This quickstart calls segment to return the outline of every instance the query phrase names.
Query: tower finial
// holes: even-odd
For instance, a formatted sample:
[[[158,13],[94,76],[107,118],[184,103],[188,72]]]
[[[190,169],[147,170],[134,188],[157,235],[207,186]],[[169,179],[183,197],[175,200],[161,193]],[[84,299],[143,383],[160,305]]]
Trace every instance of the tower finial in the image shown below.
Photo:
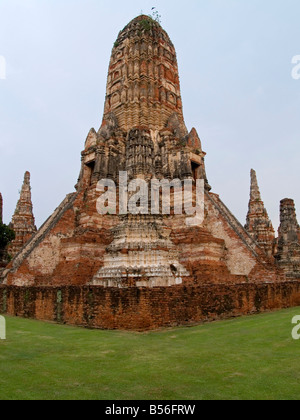
[[[261,196],[257,180],[257,175],[255,170],[253,169],[251,169],[251,181],[250,196],[250,200],[253,201],[261,201]]]

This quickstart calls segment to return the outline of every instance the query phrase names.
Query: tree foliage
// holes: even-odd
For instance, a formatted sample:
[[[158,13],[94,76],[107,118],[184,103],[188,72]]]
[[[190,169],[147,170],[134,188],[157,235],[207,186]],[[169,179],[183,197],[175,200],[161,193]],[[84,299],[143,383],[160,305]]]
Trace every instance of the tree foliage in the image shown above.
[[[15,240],[15,234],[13,230],[6,225],[1,222],[1,219],[0,221],[0,249],[4,249],[14,238]]]

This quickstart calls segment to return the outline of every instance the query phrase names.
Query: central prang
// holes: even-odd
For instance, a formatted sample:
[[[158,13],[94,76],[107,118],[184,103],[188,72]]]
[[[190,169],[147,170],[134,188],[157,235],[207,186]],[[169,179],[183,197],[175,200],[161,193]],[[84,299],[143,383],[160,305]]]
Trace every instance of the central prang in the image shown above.
[[[171,115],[176,114],[181,125],[181,129],[186,132],[182,111],[182,106],[176,53],[174,47],[167,34],[162,28],[159,23],[149,17],[142,15],[130,22],[120,33],[112,51],[108,74],[104,116],[104,121],[108,114],[113,112],[121,129],[127,131],[134,127],[145,126],[153,130],[162,130],[166,125]]]

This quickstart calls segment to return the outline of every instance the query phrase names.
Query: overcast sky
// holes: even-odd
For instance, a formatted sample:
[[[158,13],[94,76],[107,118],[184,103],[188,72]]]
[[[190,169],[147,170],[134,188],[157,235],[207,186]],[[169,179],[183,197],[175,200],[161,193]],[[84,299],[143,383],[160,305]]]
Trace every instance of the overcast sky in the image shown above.
[[[25,170],[31,171],[32,195],[36,222],[39,227],[60,203],[67,193],[73,192],[80,168],[80,159],[86,137],[91,127],[98,129],[102,119],[107,73],[111,50],[118,33],[129,21],[141,13],[149,14],[154,6],[161,16],[161,22],[176,47],[185,119],[188,129],[195,127],[201,137],[203,148],[207,153],[206,163],[209,183],[236,216],[244,225],[249,201],[250,168],[256,169],[263,199],[276,230],[279,218],[279,201],[286,197],[295,199],[300,220],[299,164],[300,150],[300,79],[292,78],[292,58],[300,54],[300,4],[299,0],[164,0],[151,1],[53,0],[0,0],[0,55],[6,60],[6,80],[0,80],[0,188],[4,201],[4,221],[8,224],[15,209]]]

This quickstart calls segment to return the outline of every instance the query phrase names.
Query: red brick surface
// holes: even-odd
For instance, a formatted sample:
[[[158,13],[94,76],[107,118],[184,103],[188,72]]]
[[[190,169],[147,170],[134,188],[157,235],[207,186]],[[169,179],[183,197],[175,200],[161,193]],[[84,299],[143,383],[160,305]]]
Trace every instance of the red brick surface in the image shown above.
[[[110,329],[149,330],[164,327],[192,324],[267,311],[300,305],[300,281],[295,281],[272,284],[250,284],[195,286],[174,286],[169,288],[159,287],[151,289],[145,288],[135,288],[121,289],[115,288],[67,286],[63,287],[28,287],[0,286],[0,312],[4,314],[57,322],[93,328]]]

